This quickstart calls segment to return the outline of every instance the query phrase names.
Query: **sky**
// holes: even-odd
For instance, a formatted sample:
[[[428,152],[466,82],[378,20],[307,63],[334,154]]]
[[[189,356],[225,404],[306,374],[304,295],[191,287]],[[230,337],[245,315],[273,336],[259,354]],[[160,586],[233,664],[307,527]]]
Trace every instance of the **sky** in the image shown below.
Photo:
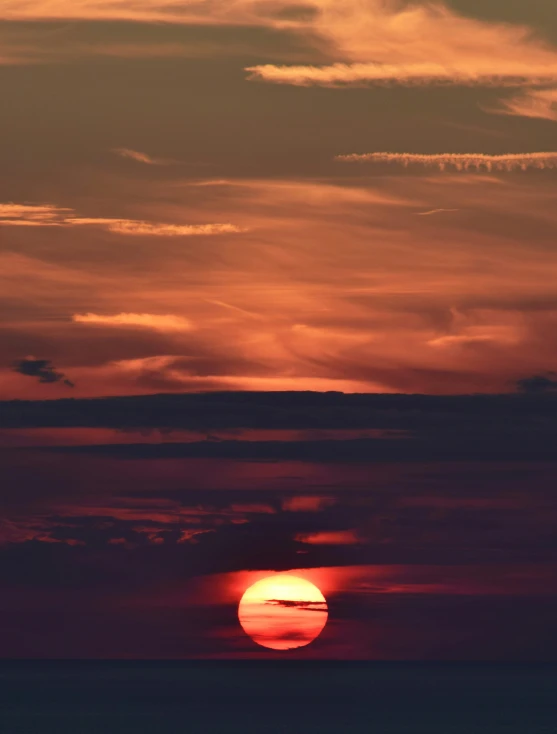
[[[548,0],[453,0],[443,3],[372,0],[4,0],[0,4],[0,425],[0,621],[0,647],[6,657],[91,657],[164,658],[284,657],[284,651],[263,651],[240,629],[237,605],[248,585],[276,571],[298,574],[320,587],[328,602],[328,622],[318,639],[288,656],[351,659],[557,659],[557,645],[550,640],[557,603],[554,499],[557,368],[557,209],[557,10]]]

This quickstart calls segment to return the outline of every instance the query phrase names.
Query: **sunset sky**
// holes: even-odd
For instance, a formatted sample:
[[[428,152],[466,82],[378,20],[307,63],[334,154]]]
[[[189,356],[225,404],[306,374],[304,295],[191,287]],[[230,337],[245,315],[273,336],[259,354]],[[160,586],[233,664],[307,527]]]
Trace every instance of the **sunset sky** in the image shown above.
[[[292,657],[387,659],[557,659],[557,641],[547,642],[557,612],[556,467],[557,411],[557,5],[547,0],[451,0],[445,3],[357,0],[4,0],[0,1],[0,477],[0,655],[7,657],[280,657],[285,652],[262,651],[242,632],[235,610],[248,585],[276,571],[295,573],[317,585],[328,600],[329,620],[320,637]]]

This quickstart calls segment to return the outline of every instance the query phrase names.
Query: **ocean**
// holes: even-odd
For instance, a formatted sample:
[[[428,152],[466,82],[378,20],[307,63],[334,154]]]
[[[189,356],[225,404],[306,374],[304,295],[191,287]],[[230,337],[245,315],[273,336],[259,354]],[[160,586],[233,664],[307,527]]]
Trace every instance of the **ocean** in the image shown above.
[[[557,730],[557,665],[547,665],[345,662],[259,662],[249,661],[15,661],[0,663],[0,730],[2,734],[159,734],[163,732],[245,732],[261,734],[353,733],[388,734],[554,734]]]

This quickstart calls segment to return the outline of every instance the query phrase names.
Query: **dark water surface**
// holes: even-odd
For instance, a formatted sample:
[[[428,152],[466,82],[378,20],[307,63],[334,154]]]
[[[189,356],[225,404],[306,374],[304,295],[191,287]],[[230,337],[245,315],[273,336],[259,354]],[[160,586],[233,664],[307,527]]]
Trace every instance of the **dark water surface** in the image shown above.
[[[2,734],[78,734],[123,732],[133,734],[165,732],[290,732],[297,734],[308,732],[372,732],[376,734],[536,734],[557,732],[557,666],[509,665],[301,662],[291,663],[225,662],[40,662],[0,662],[0,730]]]

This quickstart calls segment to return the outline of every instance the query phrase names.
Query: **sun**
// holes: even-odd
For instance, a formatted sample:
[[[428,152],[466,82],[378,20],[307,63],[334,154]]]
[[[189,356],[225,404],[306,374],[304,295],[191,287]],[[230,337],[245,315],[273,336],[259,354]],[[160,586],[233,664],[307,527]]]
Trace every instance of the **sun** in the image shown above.
[[[238,618],[243,629],[258,645],[275,650],[287,650],[306,646],[318,637],[327,623],[328,611],[326,599],[318,588],[308,580],[285,574],[278,574],[260,580],[248,588],[243,595],[238,608]]]

